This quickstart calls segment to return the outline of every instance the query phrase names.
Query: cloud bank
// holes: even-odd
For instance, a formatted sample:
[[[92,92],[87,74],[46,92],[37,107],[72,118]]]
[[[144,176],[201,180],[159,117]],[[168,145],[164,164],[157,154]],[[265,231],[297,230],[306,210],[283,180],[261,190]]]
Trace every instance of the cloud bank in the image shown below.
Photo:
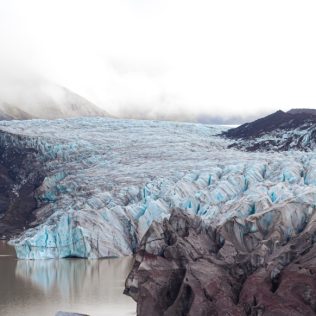
[[[91,1],[79,0],[27,0],[0,0],[0,98],[14,99],[30,86],[40,85],[41,80],[47,80],[69,88],[116,116],[140,118],[165,118],[206,120],[211,117],[246,119],[279,109],[287,110],[294,107],[316,107],[316,45],[314,39],[316,5],[314,1],[271,0],[263,1],[229,1],[177,0],[172,1],[136,0]]]

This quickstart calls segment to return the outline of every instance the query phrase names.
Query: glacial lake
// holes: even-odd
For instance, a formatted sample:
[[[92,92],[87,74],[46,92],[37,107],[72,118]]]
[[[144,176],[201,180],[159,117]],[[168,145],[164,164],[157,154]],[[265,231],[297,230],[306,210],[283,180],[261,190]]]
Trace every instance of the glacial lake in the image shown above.
[[[0,241],[0,316],[54,316],[58,310],[83,313],[93,316],[127,316],[136,315],[136,303],[130,298],[123,294],[125,279],[129,272],[132,264],[132,257],[127,257],[116,259],[108,259],[92,260],[80,259],[38,260],[17,260],[14,249],[3,241]]]

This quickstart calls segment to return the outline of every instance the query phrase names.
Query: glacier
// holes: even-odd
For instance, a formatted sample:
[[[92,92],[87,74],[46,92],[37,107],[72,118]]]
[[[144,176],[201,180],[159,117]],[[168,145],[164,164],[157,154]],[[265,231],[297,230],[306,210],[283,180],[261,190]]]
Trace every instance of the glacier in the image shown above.
[[[289,239],[303,229],[316,206],[316,156],[314,152],[289,151],[283,152],[247,152],[234,148],[228,148],[232,141],[219,136],[228,127],[187,123],[115,119],[109,118],[76,118],[54,120],[0,121],[0,148],[17,148],[22,151],[33,149],[36,153],[34,160],[43,167],[44,179],[34,192],[37,204],[33,220],[25,231],[11,240],[20,259],[40,259],[78,257],[87,258],[118,257],[133,254],[153,221],[159,222],[169,217],[171,208],[179,207],[189,214],[198,215],[204,222],[227,229],[226,223],[237,222],[231,227],[240,240],[240,247],[246,247],[243,236],[248,232],[265,231],[273,221],[273,217],[282,216],[284,225],[278,230]],[[19,195],[19,185],[14,188]]]

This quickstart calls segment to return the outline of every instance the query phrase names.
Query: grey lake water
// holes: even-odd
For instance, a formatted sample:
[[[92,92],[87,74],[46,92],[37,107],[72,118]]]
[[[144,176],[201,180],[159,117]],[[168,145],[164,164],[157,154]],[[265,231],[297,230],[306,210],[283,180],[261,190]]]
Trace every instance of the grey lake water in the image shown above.
[[[128,257],[116,259],[89,260],[81,259],[37,260],[17,260],[14,249],[0,240],[0,316],[54,316],[56,312],[60,310],[72,312],[86,313],[92,316],[127,316],[136,315],[136,304],[132,299],[122,294],[123,292],[125,279],[132,265],[132,258]]]

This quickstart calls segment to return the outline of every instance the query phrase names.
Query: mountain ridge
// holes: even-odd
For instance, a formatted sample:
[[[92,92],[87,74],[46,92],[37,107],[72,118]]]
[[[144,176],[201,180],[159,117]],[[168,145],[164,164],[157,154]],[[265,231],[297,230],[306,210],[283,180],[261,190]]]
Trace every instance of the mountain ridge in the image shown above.
[[[222,136],[235,141],[233,144],[229,145],[230,148],[244,149],[248,151],[267,150],[277,151],[298,150],[308,151],[316,148],[316,110],[310,109],[293,109],[287,112],[285,112],[280,110],[254,121],[229,130],[222,133]]]
[[[98,116],[105,117],[110,117],[111,115],[106,111],[100,108],[88,100],[74,92],[64,87],[51,84],[45,84],[44,87],[39,87],[28,93],[33,94],[31,98],[22,94],[20,98],[8,100],[4,97],[0,98],[0,120],[17,120],[40,119],[56,119],[61,118]]]

